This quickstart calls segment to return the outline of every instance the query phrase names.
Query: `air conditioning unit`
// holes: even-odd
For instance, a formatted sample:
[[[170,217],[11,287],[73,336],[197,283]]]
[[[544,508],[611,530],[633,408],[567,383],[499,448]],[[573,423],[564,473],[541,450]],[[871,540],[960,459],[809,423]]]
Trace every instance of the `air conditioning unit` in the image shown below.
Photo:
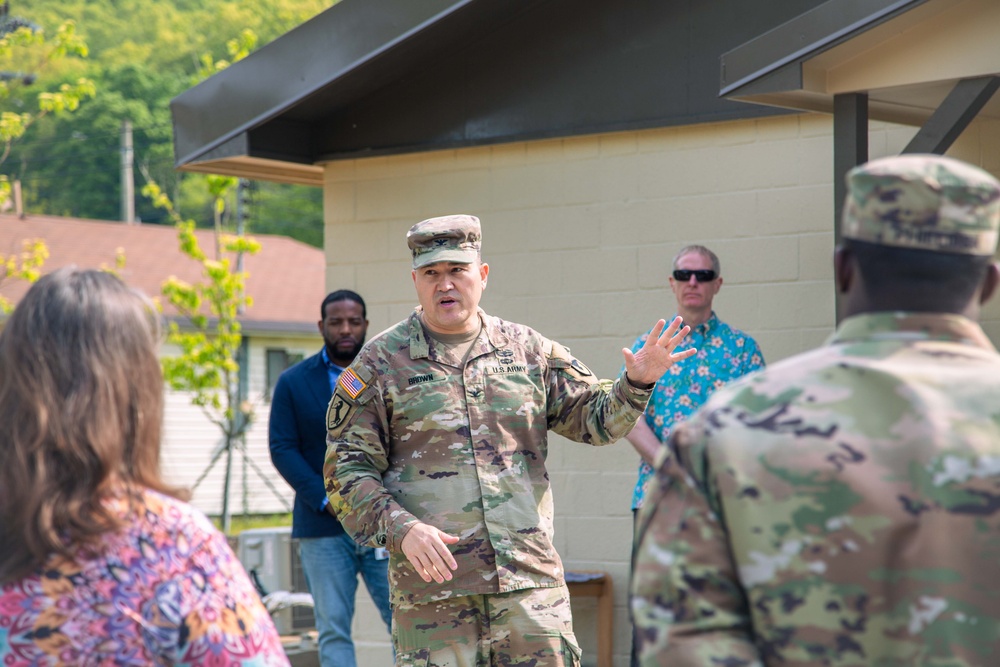
[[[262,595],[276,591],[309,592],[299,556],[297,541],[291,538],[291,526],[244,530],[239,534],[237,555],[251,579],[262,591]],[[300,634],[316,627],[312,607],[296,606],[273,613],[273,619],[280,635]]]

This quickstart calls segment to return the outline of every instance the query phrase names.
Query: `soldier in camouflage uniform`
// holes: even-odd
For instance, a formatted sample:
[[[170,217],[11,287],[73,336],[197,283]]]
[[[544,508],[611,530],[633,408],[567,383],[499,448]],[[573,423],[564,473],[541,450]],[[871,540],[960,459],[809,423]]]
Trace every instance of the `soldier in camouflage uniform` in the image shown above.
[[[875,160],[852,170],[842,227],[844,242],[835,255],[835,277],[844,319],[826,346],[791,358],[717,392],[695,416],[676,431],[658,459],[656,481],[639,516],[641,536],[635,557],[630,606],[640,639],[640,663],[645,666],[874,666],[883,667],[1000,665],[1000,357],[975,320],[999,281],[995,253],[1000,215],[1000,182],[978,168],[939,156],[905,156]]]
[[[329,499],[344,527],[359,543],[388,547],[393,640],[398,666],[483,667],[490,665],[558,666],[579,664],[579,649],[572,631],[568,596],[560,559],[553,546],[553,500],[545,464],[548,430],[590,445],[605,445],[625,436],[642,414],[654,383],[676,361],[694,353],[673,351],[689,330],[660,320],[646,345],[634,353],[624,349],[626,371],[615,381],[599,380],[564,347],[523,326],[486,315],[478,306],[490,268],[480,260],[480,223],[473,216],[449,216],[422,221],[410,229],[406,238],[413,257],[413,278],[420,306],[411,316],[374,338],[343,373],[328,410],[328,450],[324,471]]]

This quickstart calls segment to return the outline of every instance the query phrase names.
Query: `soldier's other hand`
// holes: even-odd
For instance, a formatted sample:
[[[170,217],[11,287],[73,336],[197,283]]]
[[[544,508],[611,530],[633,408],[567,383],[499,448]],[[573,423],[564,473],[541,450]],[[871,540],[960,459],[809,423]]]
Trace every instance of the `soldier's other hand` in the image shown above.
[[[453,579],[451,572],[457,569],[457,563],[446,545],[457,543],[459,538],[444,532],[428,524],[418,523],[411,527],[404,537],[400,546],[402,551],[424,581],[429,583],[432,579],[438,583]]]
[[[623,348],[627,377],[635,386],[646,386],[654,384],[673,364],[696,354],[697,349],[693,347],[674,352],[690,331],[690,326],[682,326],[682,318],[678,316],[665,328],[666,322],[662,319],[656,323],[642,347],[634,355],[629,348]]]

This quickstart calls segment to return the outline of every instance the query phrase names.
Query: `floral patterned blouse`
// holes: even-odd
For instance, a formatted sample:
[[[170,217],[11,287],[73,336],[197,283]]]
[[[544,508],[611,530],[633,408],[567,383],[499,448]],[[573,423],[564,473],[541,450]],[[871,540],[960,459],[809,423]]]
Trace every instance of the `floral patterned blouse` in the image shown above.
[[[42,666],[202,665],[224,667],[263,667],[289,664],[274,626],[246,574],[224,538],[199,511],[182,502],[149,490],[142,493],[131,516],[124,498],[109,501],[121,517],[129,517],[129,524],[120,532],[107,535],[101,555],[88,556],[81,551],[73,561],[54,556],[43,568],[19,581],[0,586],[0,663],[3,667]]]
[[[656,384],[644,415],[646,423],[657,436],[661,443],[666,441],[671,427],[694,413],[707,399],[711,393],[732,380],[763,367],[765,359],[753,338],[719,320],[713,310],[708,320],[692,329],[681,348],[695,347],[699,350],[695,356],[672,366]],[[653,472],[652,466],[640,459],[638,478],[633,494],[632,509],[640,507],[644,498],[647,483]],[[649,332],[638,338],[632,348],[634,354],[644,344]]]

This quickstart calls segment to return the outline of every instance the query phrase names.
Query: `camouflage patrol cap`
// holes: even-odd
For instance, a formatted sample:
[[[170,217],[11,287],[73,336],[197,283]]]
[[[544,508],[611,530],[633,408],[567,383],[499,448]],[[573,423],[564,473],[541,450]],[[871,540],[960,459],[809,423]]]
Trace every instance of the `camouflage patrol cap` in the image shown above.
[[[425,220],[413,225],[407,233],[407,244],[411,251],[413,260],[411,268],[416,269],[437,262],[474,263],[479,256],[481,245],[481,228],[479,218],[469,215],[450,215]]]
[[[874,160],[852,169],[846,176],[848,190],[842,220],[842,237],[883,245],[971,255],[993,255],[996,249],[1000,224],[1000,182],[985,171],[955,159],[934,155],[904,155]]]

